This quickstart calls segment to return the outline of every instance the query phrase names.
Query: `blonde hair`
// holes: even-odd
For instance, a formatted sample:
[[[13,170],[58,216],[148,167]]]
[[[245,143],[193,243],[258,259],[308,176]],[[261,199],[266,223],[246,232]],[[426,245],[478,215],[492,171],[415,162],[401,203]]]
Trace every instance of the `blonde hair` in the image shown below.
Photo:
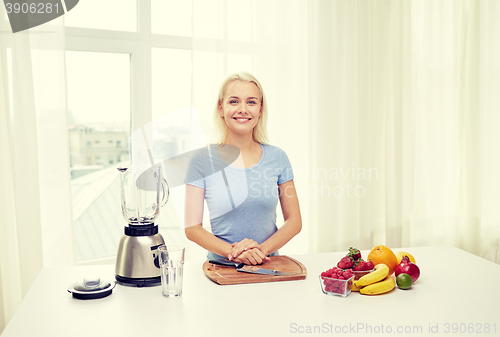
[[[267,127],[266,129],[267,121],[267,103],[262,86],[254,76],[245,72],[230,74],[222,83],[219,90],[219,94],[214,113],[214,126],[218,144],[223,144],[227,135],[227,126],[224,119],[220,117],[219,108],[223,101],[224,95],[230,83],[237,81],[242,81],[254,83],[258,88],[260,92],[261,108],[262,112],[257,125],[254,127],[252,136],[254,141],[263,144],[268,144]]]

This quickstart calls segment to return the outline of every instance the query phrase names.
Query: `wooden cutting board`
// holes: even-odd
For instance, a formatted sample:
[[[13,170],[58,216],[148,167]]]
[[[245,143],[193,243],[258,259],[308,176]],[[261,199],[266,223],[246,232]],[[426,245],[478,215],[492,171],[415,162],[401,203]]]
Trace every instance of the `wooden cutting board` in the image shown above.
[[[203,270],[206,276],[217,284],[223,285],[240,284],[284,281],[297,280],[301,280],[306,278],[307,271],[304,265],[298,261],[285,255],[278,256],[270,256],[271,261],[260,264],[258,268],[262,268],[282,271],[288,273],[293,273],[293,275],[283,275],[279,276],[256,274],[236,271],[235,267],[228,267],[210,264],[207,259],[203,265]]]

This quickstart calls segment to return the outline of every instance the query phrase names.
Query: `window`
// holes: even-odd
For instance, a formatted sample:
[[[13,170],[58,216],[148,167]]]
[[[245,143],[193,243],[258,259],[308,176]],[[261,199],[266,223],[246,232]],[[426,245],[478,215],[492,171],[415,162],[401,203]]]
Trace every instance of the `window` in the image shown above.
[[[68,96],[71,169],[74,210],[74,230],[77,261],[115,257],[125,221],[121,215],[119,176],[116,169],[129,161],[129,139],[132,131],[152,121],[156,121],[170,114],[191,109],[192,1],[158,0],[143,1],[131,0],[86,0],[65,15],[68,83]],[[205,13],[206,21],[201,29],[200,39],[222,39],[223,19],[231,29],[229,39],[238,39],[237,47],[252,41],[252,30],[248,20],[242,24],[239,13],[252,11],[251,5],[245,3],[219,1],[212,5],[201,1],[198,6],[205,6],[197,13]],[[192,114],[187,119],[174,123],[168,122],[157,130],[152,147],[156,159],[161,160],[191,148],[193,142],[204,143],[201,127],[194,132]],[[171,201],[161,209],[157,223],[161,232],[168,243],[186,244],[186,239],[178,216]],[[250,53],[238,49],[238,53],[228,53],[228,71],[252,69],[253,59]],[[222,54],[208,46],[206,50],[198,51],[201,59],[208,63],[219,62]],[[216,71],[208,65],[201,76],[208,81],[207,85],[217,89]],[[225,19],[220,16],[225,10],[220,6],[225,6],[229,16],[235,14],[234,18]],[[110,20],[110,13],[119,13]]]
[[[183,5],[176,1],[157,1],[115,0],[103,2],[98,0],[86,0],[65,15],[66,35],[66,54],[70,150],[76,259],[80,262],[116,256],[119,241],[122,235],[125,222],[121,213],[119,176],[116,168],[129,163],[129,138],[133,129],[163,115],[190,107],[190,47],[191,23],[184,20],[191,17],[190,1]],[[162,210],[157,221],[166,240],[177,243],[186,243],[184,233],[180,230],[174,206],[169,202]],[[157,147],[177,148],[176,139],[170,137]],[[175,15],[171,8],[184,7],[182,18]],[[109,13],[121,13],[109,21]],[[155,36],[151,38],[150,26]],[[138,13],[143,13],[139,22]],[[149,111],[144,106],[152,107]],[[94,12],[99,7],[99,13]]]

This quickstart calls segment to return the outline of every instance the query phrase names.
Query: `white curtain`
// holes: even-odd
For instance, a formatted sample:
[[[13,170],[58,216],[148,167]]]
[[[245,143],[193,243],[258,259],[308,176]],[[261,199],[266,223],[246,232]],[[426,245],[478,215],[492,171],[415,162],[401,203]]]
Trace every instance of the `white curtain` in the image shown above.
[[[499,72],[499,3],[495,1],[444,0],[412,1],[377,0],[339,1],[210,1],[194,0],[193,8],[193,99],[207,139],[212,135],[212,113],[220,82],[230,73],[243,70],[253,73],[263,84],[269,103],[269,131],[272,144],[282,147],[290,157],[295,173],[304,226],[302,232],[280,251],[287,253],[344,251],[351,245],[365,250],[381,243],[393,248],[403,247],[450,244],[498,262],[496,254],[500,232],[500,213],[494,209],[499,203],[500,178],[495,174],[500,167],[499,106],[498,102]]]
[[[367,250],[378,244],[397,247],[449,244],[500,262],[494,254],[500,237],[500,213],[496,210],[499,200],[500,179],[497,174],[500,153],[498,89],[500,85],[498,56],[500,52],[499,33],[500,3],[493,1],[385,1],[312,2],[310,16],[317,20],[312,24],[311,45],[311,112],[314,135],[310,150],[313,154],[312,165],[318,168],[354,169],[355,177],[348,173],[336,180],[313,178],[312,186],[324,183],[334,189],[339,183],[363,186],[366,193],[361,197],[337,196],[316,198],[312,210],[310,246],[313,251],[344,250],[353,244]]]
[[[73,263],[71,208],[66,111],[64,52],[64,26],[61,18],[27,31],[12,34],[9,23],[5,19],[4,6],[0,6],[0,169],[0,267],[0,331],[2,331],[43,266],[68,265]]]

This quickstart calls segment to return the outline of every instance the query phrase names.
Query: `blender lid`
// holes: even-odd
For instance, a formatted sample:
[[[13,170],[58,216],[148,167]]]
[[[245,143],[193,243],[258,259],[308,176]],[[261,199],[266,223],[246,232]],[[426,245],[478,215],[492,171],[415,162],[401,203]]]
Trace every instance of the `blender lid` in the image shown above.
[[[70,293],[72,293],[73,297],[79,299],[97,299],[106,297],[110,295],[112,291],[116,284],[116,282],[110,283],[105,281],[101,281],[99,277],[95,277],[91,278],[84,278],[82,282],[78,282],[70,286],[67,290]]]

